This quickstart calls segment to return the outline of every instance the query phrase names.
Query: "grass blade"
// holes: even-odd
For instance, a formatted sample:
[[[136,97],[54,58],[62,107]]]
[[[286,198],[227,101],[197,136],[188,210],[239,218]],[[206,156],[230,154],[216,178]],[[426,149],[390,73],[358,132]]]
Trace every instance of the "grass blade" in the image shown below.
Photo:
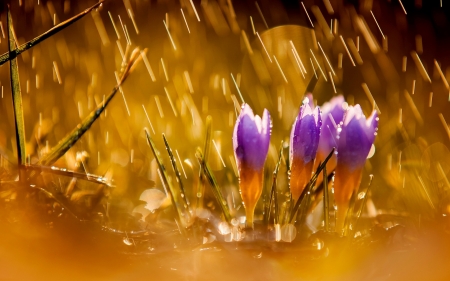
[[[360,207],[356,215],[353,229],[353,233],[355,231],[360,217],[364,208],[366,205],[368,194],[370,190],[373,179],[373,175],[370,175],[369,184],[368,182],[368,187],[366,188],[364,197]]]
[[[165,186],[168,187],[168,191],[171,199],[172,205],[177,215],[175,219],[180,231],[183,235],[187,235],[185,229],[186,225],[185,221],[183,217],[190,219],[184,215],[188,215],[183,208],[183,203],[179,201],[178,197],[176,196],[176,192],[168,177],[167,172],[161,158],[160,157],[155,145],[146,128],[145,130],[146,138],[154,156],[158,166],[161,173],[161,177]]]
[[[75,178],[88,181],[94,183],[105,185],[109,187],[113,186],[110,181],[104,177],[92,174],[88,174],[76,172],[58,168],[38,165],[31,164],[29,165],[25,165],[24,168],[28,170],[32,170],[42,172],[51,173],[51,174],[63,176],[71,178]]]
[[[14,116],[16,131],[16,139],[19,169],[19,179],[22,179],[22,175],[21,168],[25,163],[26,156],[25,147],[25,129],[23,111],[22,100],[17,59],[13,59],[10,63],[11,86],[12,94],[12,98],[14,109]],[[14,33],[12,19],[9,7],[8,5],[7,19],[8,39],[8,50],[14,49],[15,47]]]
[[[33,39],[27,42],[16,48],[10,48],[8,52],[0,56],[0,65],[1,65],[10,60],[15,59],[18,55],[27,50],[31,48],[62,30],[74,23],[83,17],[103,3],[103,0],[94,5],[75,16],[55,26],[44,33]]]
[[[50,152],[39,161],[38,164],[48,166],[52,165],[56,161],[66,153],[83,135],[92,125],[98,118],[115,95],[128,76],[132,71],[137,63],[141,60],[142,56],[140,54],[138,49],[135,49],[127,65],[124,70],[121,78],[118,83],[113,89],[111,93],[107,96],[103,104],[101,104],[92,112],[54,147],[50,151]]]
[[[328,232],[329,230],[329,203],[328,184],[328,177],[326,167],[326,165],[325,164],[323,171],[323,187],[324,185],[323,192],[323,199],[324,217],[325,231]]]
[[[205,162],[200,148],[198,148],[196,153],[195,155],[198,160],[201,164],[202,169],[212,188],[213,193],[217,200],[220,206],[225,218],[228,223],[231,223],[231,216],[227,203],[224,198],[221,191],[219,186],[208,164]]]
[[[311,191],[317,179],[319,174],[320,174],[331,157],[334,153],[335,149],[334,147],[332,150],[326,158],[323,163],[320,164],[317,169],[315,173],[312,177],[307,185],[304,189],[296,203],[292,211],[291,216],[289,221],[292,222],[295,217],[300,205],[307,193]]]
[[[278,211],[278,201],[276,189],[277,187],[277,177],[282,158],[283,150],[283,142],[282,140],[281,145],[279,151],[279,155],[278,160],[273,173],[272,180],[272,185],[271,189],[269,202],[268,207],[265,213],[267,217],[263,220],[268,224],[269,224],[272,205],[273,203],[274,205],[274,209],[275,213],[274,216],[275,224],[279,224]]]
[[[211,116],[207,116],[206,121],[206,133],[204,147],[204,153],[202,161],[200,161],[200,165],[204,165],[201,163],[207,163],[207,161],[209,157],[209,152],[211,143],[212,131],[212,118]],[[198,185],[197,192],[197,199],[196,208],[199,209],[203,208],[203,200],[205,189],[205,176],[203,172],[204,168],[205,167],[201,167],[200,169]]]
[[[180,189],[181,193],[181,197],[183,198],[185,205],[186,208],[189,208],[189,204],[187,199],[182,181],[181,174],[177,166],[176,161],[173,154],[168,142],[165,136],[165,134],[163,134],[163,138],[166,148],[167,152],[168,152],[171,163],[173,168],[175,172],[176,177],[179,184]]]

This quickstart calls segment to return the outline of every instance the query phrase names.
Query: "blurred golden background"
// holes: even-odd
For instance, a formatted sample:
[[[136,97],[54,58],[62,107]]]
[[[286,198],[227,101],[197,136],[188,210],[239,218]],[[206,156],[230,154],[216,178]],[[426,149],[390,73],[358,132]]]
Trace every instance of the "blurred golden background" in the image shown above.
[[[183,178],[188,199],[195,200],[199,166],[195,156],[196,147],[203,146],[205,135],[205,119],[210,114],[213,119],[213,142],[209,162],[226,196],[237,201],[236,213],[242,215],[231,136],[241,100],[250,104],[256,114],[261,115],[264,108],[269,110],[273,120],[272,137],[266,169],[268,180],[274,168],[280,140],[288,141],[289,133],[309,82],[314,75],[319,79],[313,92],[316,105],[321,105],[336,95],[343,94],[349,105],[360,104],[367,117],[374,108],[380,112],[380,120],[374,156],[367,160],[362,185],[367,185],[370,173],[374,175],[366,214],[386,229],[394,225],[412,225],[419,228],[423,225],[438,223],[450,212],[448,173],[450,169],[449,141],[450,59],[448,55],[450,30],[449,12],[442,0],[379,1],[367,0],[244,1],[218,0],[187,1],[109,0],[74,24],[22,54],[18,57],[27,139],[27,162],[34,163],[99,105],[117,83],[116,76],[125,60],[136,46],[148,49],[146,56],[129,77],[105,112],[56,166],[98,175],[106,175],[114,180],[110,203],[130,212],[137,206],[141,192],[154,185],[162,190],[156,164],[145,137],[144,128],[148,128],[167,166],[170,162],[161,136],[164,132],[183,169]],[[97,1],[75,1],[9,0],[18,45],[22,44],[93,5]],[[2,174],[14,174],[16,159],[15,132],[9,69],[7,63],[0,66],[0,145]],[[6,2],[0,5],[0,54],[7,52]],[[88,155],[81,167],[76,165],[77,153],[84,152]],[[279,175],[279,188],[287,190],[287,174]],[[185,280],[204,280],[193,268]],[[270,273],[283,269],[273,258]],[[283,275],[274,272],[274,279],[262,275],[258,280],[273,280]],[[16,280],[17,269],[5,278]],[[121,280],[127,277],[112,278],[113,274],[104,279]],[[207,190],[207,203],[214,199]],[[93,279],[103,279],[97,271]]]

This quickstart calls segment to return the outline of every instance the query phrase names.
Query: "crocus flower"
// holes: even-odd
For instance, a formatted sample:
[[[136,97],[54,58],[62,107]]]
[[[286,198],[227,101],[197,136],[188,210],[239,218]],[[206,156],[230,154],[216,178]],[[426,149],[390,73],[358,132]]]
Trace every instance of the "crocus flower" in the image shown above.
[[[292,127],[290,138],[290,161],[291,165],[290,184],[290,188],[294,201],[298,200],[303,190],[311,177],[314,161],[318,146],[320,134],[320,130],[322,123],[320,111],[319,107],[313,108],[312,102],[312,97],[310,94],[300,108],[300,111]]]
[[[233,135],[233,145],[239,173],[240,183],[240,192],[246,211],[247,227],[253,227],[253,222],[254,210],[257,202],[261,195],[262,191],[263,170],[268,151],[270,141],[271,123],[269,112],[265,109],[263,113],[262,120],[258,115],[254,115],[252,110],[248,104],[244,104],[235,125]]]
[[[354,106],[350,106],[347,111],[341,128],[339,127],[340,132],[337,139],[338,145],[337,164],[335,172],[334,192],[335,200],[337,207],[337,214],[336,229],[338,233],[344,230],[345,219],[349,206],[349,202],[352,195],[358,187],[361,181],[362,172],[365,162],[375,138],[378,124],[378,115],[376,111],[373,111],[370,117],[366,119],[359,105]]]
[[[322,120],[323,120],[316,161],[316,168],[319,164],[319,162],[323,162],[333,148],[337,148],[337,129],[339,124],[343,121],[345,109],[344,108],[344,98],[341,94],[340,96],[333,97],[330,101],[325,103],[321,108],[322,112]],[[336,157],[334,154],[329,160],[327,164],[327,170],[331,172],[336,166]],[[317,182],[321,181],[320,176]]]

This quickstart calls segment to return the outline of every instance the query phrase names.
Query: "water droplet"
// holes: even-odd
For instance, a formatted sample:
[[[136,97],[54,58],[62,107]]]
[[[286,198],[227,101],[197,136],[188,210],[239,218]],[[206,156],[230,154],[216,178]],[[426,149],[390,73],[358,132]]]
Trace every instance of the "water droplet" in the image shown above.
[[[203,237],[203,244],[206,244],[214,242],[216,240],[216,236],[210,233],[207,233],[206,236]]]
[[[258,253],[253,255],[253,258],[258,259],[262,258],[262,252],[260,252]]]
[[[365,192],[360,192],[358,195],[358,199],[360,200],[364,198],[365,196]]]
[[[201,209],[197,210],[197,217],[202,219],[206,219],[205,220],[210,218],[211,214],[211,212],[207,209]]]
[[[297,232],[296,227],[292,224],[285,224],[281,229],[281,239],[286,242],[291,242],[295,239]]]
[[[139,200],[143,201],[147,203],[145,207],[147,209],[151,211],[159,208],[162,204],[166,198],[166,197],[165,193],[155,188],[150,189],[144,190],[140,196]]]
[[[123,240],[124,244],[125,244],[129,246],[133,245],[133,242],[131,241],[132,240],[126,237],[124,237]]]
[[[227,242],[231,242],[233,241],[233,237],[231,231],[230,232],[230,233],[224,236],[224,241]]]
[[[220,222],[218,226],[218,230],[220,234],[225,235],[229,234],[231,231],[231,229],[227,222]]]
[[[317,238],[316,238],[313,243],[313,246],[318,250],[322,250],[324,246],[324,242],[321,240]]]

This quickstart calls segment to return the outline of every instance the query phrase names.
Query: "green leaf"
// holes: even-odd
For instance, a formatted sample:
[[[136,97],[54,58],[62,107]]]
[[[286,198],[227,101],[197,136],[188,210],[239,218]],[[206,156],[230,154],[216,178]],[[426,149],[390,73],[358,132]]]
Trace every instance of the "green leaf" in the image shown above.
[[[44,33],[33,39],[23,44],[17,48],[14,47],[10,48],[8,52],[0,56],[0,66],[6,62],[15,58],[20,54],[25,51],[31,48],[62,30],[69,26],[77,21],[82,18],[94,9],[96,8],[104,2],[103,0],[89,8],[73,17],[55,26]]]
[[[224,198],[214,175],[208,164],[204,161],[204,156],[203,156],[200,148],[198,148],[196,153],[195,155],[198,160],[200,163],[202,169],[211,186],[214,195],[220,206],[225,218],[228,223],[231,223],[231,216],[227,203]]]
[[[272,177],[272,185],[270,193],[270,197],[268,206],[265,212],[265,217],[264,222],[269,225],[270,215],[272,211],[272,205],[274,205],[274,209],[275,213],[274,216],[275,224],[279,223],[278,205],[277,190],[277,177],[281,163],[283,152],[284,147],[283,146],[284,142],[282,141],[280,146],[279,153],[278,161],[277,161]]]
[[[183,199],[185,205],[189,210],[189,203],[188,203],[183,184],[180,171],[179,170],[171,148],[166,138],[165,134],[163,134],[163,138],[166,148],[167,152],[168,152],[172,167],[174,169],[178,184],[179,184],[181,195]]]
[[[314,185],[319,175],[326,166],[327,163],[334,153],[335,149],[334,147],[329,154],[324,161],[324,162],[320,163],[315,173],[312,177],[309,182],[304,189],[296,203],[292,211],[291,216],[289,221],[293,223],[293,221],[301,203],[307,194],[311,192]]]
[[[161,158],[160,157],[155,145],[146,128],[145,131],[148,143],[152,151],[160,171],[162,180],[165,187],[168,187],[167,192],[169,192],[170,197],[172,202],[172,205],[177,215],[176,219],[178,227],[180,231],[183,235],[186,235],[186,231],[185,228],[190,219],[189,213],[183,208],[183,203],[179,199],[177,195],[176,191],[168,177],[167,172]]]
[[[329,207],[328,180],[328,176],[326,168],[326,164],[323,169],[323,184],[324,188],[323,195],[323,199],[324,217],[325,231],[328,232],[330,228],[329,227]]]
[[[13,59],[10,63],[11,86],[12,94],[12,98],[14,109],[14,116],[16,131],[16,142],[17,146],[18,160],[19,168],[25,164],[26,155],[25,148],[25,129],[23,111],[22,100],[17,59]],[[8,6],[7,18],[8,40],[8,49],[10,50],[15,48],[14,32],[11,14]],[[22,177],[19,171],[19,179]]]
[[[207,116],[206,121],[206,133],[205,137],[204,150],[203,161],[199,163],[206,163],[208,159],[211,142],[212,130],[212,118],[211,116]],[[205,176],[203,172],[200,172],[197,190],[197,197],[196,208],[199,209],[203,208],[203,201],[205,189],[205,180],[206,182]],[[201,167],[201,170],[203,170],[203,167]]]

